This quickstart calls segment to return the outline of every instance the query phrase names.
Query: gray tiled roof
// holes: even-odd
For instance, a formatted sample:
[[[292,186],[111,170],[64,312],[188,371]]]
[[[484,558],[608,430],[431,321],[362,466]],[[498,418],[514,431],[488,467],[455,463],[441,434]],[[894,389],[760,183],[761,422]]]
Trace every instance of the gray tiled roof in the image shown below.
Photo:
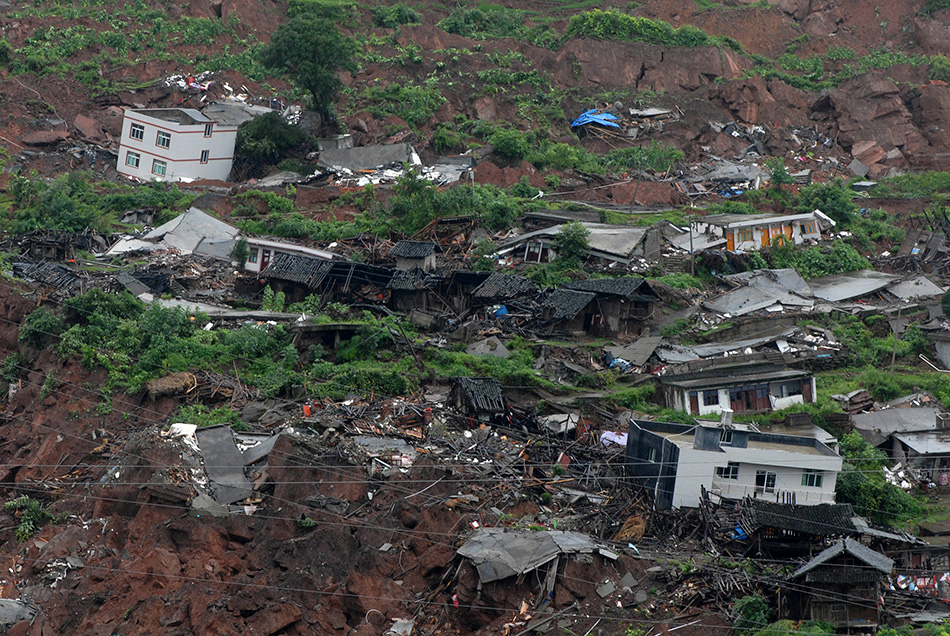
[[[894,566],[893,560],[867,547],[853,539],[845,538],[822,552],[794,573],[790,579],[796,579],[805,574],[843,554],[848,553],[871,567],[876,569],[885,574],[890,574]]]
[[[595,297],[594,293],[561,288],[554,291],[547,299],[544,305],[547,310],[550,311],[549,319],[555,321],[565,319],[571,319],[586,307]]]
[[[478,410],[490,412],[501,412],[506,410],[505,398],[499,381],[494,378],[485,378],[455,377],[451,379],[460,387],[467,402]]]
[[[750,527],[747,531],[754,531],[760,528],[773,528],[808,534],[823,536],[832,535],[842,535],[854,533],[856,529],[852,520],[855,514],[853,507],[849,504],[831,504],[805,505],[783,504],[754,499],[750,501],[747,517]]]
[[[515,275],[499,273],[492,273],[486,280],[473,291],[473,296],[477,298],[490,299],[507,299],[536,294],[538,290],[536,284],[531,280]]]
[[[618,278],[611,278],[593,279],[568,283],[563,287],[578,291],[592,292],[601,295],[617,296],[629,299],[659,300],[657,296],[650,286],[641,277],[622,277]]]
[[[424,241],[417,241],[401,240],[390,251],[390,256],[402,258],[409,258],[411,259],[424,258],[434,253],[436,246],[434,242]]]

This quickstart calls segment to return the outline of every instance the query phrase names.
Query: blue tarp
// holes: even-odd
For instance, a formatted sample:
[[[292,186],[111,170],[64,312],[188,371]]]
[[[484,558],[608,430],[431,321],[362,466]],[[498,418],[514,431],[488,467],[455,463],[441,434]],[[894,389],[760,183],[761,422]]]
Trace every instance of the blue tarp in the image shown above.
[[[585,112],[572,122],[571,128],[592,124],[597,124],[610,127],[620,128],[620,126],[613,121],[619,119],[615,115],[608,113],[597,113],[596,108]]]

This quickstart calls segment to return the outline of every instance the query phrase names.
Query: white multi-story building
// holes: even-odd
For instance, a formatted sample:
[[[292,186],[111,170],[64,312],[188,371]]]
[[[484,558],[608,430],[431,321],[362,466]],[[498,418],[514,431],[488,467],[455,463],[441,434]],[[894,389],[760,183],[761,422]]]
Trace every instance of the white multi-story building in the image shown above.
[[[125,111],[117,168],[119,173],[145,180],[174,181],[204,179],[227,181],[231,170],[238,125],[213,120],[195,109],[170,108],[166,109],[130,109]]]
[[[653,491],[658,509],[699,506],[703,489],[729,499],[741,499],[749,495],[775,502],[808,505],[834,502],[836,479],[842,467],[842,457],[814,434],[795,435],[787,433],[762,432],[739,424],[725,426],[703,423],[693,426],[680,424],[633,420],[629,430],[626,457],[628,471],[645,487]]]

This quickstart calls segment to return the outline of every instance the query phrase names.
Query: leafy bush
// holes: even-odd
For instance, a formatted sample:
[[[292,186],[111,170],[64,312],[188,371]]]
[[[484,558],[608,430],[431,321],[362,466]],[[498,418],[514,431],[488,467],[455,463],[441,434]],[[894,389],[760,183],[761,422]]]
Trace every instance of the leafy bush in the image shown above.
[[[921,502],[898,487],[885,481],[882,469],[888,460],[885,452],[870,445],[855,431],[840,437],[839,452],[846,460],[836,482],[836,498],[839,503],[852,503],[859,514],[880,523],[890,525],[920,515],[925,508]]]
[[[944,81],[950,81],[950,60],[944,54],[931,56],[930,63],[929,77],[931,80]]]
[[[512,160],[519,160],[524,158],[528,153],[530,149],[529,143],[524,134],[513,128],[500,128],[491,136],[490,141],[494,148],[495,153],[501,157]]]
[[[554,238],[553,245],[558,260],[570,260],[579,261],[583,259],[590,247],[588,239],[590,232],[588,228],[579,222],[574,221],[561,225]]]
[[[735,201],[728,200],[711,204],[706,208],[708,214],[741,214],[745,215],[752,214],[758,214],[759,212],[752,204],[742,201]]]
[[[768,625],[762,629],[755,632],[754,636],[791,636],[797,634],[803,636],[834,636],[837,632],[832,624],[810,621],[797,622],[785,619]]]
[[[43,507],[39,501],[27,495],[23,495],[4,503],[3,509],[7,512],[15,513],[19,520],[19,524],[14,534],[17,541],[24,542],[30,539],[35,533],[39,531],[46,522],[56,520],[55,516]]]
[[[408,83],[403,85],[393,82],[384,87],[374,86],[367,89],[359,96],[358,101],[369,104],[369,109],[374,117],[381,118],[391,115],[397,116],[413,127],[419,126],[429,120],[446,100],[435,86],[426,85],[418,86]]]
[[[244,430],[248,428],[242,421],[238,413],[229,408],[210,408],[202,404],[182,405],[172,417],[172,421],[196,425],[200,428],[225,424],[236,430]]]
[[[771,610],[763,598],[757,595],[751,595],[738,598],[734,605],[733,610],[737,618],[734,624],[734,628],[738,636],[751,636],[768,623]]]
[[[517,38],[523,37],[527,31],[524,25],[525,12],[498,7],[488,6],[484,8],[467,9],[460,6],[454,9],[450,15],[439,22],[438,27],[449,33],[456,34],[476,39],[512,37]]]
[[[248,157],[270,164],[276,164],[290,152],[302,146],[310,141],[309,136],[300,128],[290,124],[278,113],[274,112],[257,117],[239,125],[235,145],[236,154]]]
[[[395,28],[401,25],[422,23],[422,15],[414,9],[401,3],[390,6],[384,6],[374,7],[372,11],[373,21],[375,26],[387,28]]]
[[[56,341],[66,328],[65,319],[60,315],[55,313],[46,307],[39,307],[26,317],[20,327],[18,341],[36,348],[43,348]]]
[[[829,183],[816,183],[804,187],[799,194],[798,210],[804,213],[812,212],[815,208],[832,218],[842,229],[847,227],[852,223],[857,206],[851,198],[851,194],[840,181]]]
[[[699,28],[691,25],[684,25],[675,29],[664,21],[632,16],[615,10],[603,11],[599,9],[574,15],[569,22],[566,37],[587,37],[604,39],[640,41],[655,45],[693,47],[716,45],[717,41]]]
[[[950,8],[950,0],[927,0],[925,5],[924,10],[927,14],[932,14],[938,11],[943,9]]]
[[[881,181],[871,190],[870,195],[876,197],[890,197],[917,198],[930,196],[936,193],[950,190],[950,172],[928,171],[927,172],[908,174],[889,178]]]
[[[840,239],[836,239],[830,249],[823,246],[815,246],[804,249],[797,248],[789,243],[778,246],[772,246],[763,250],[763,254],[771,267],[776,269],[789,268],[794,268],[805,278],[811,278],[871,268],[870,263],[848,244]]]
[[[431,141],[432,148],[436,153],[443,154],[453,152],[458,152],[464,149],[465,145],[465,140],[457,128],[457,127],[450,123],[441,123],[436,128]]]

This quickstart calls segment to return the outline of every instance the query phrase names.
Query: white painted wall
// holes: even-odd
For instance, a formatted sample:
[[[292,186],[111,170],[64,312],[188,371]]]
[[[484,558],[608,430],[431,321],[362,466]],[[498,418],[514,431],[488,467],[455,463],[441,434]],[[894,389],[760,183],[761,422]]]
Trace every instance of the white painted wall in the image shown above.
[[[183,179],[209,179],[227,181],[232,166],[237,127],[221,125],[208,118],[206,122],[186,125],[149,115],[149,109],[139,110],[131,109],[125,111],[117,169],[119,173],[144,180],[177,181]],[[168,133],[171,137],[169,148],[156,145],[159,131]],[[145,127],[142,140],[132,138],[131,133],[133,123]],[[165,162],[165,176],[155,174],[153,170],[155,161]],[[129,152],[139,155],[138,167],[128,165]],[[212,136],[205,136],[205,123],[212,123]],[[201,163],[202,151],[208,151],[207,162]]]
[[[273,260],[275,254],[279,253],[292,254],[329,260],[334,259],[335,254],[327,251],[294,244],[251,237],[247,237],[249,252],[249,258],[245,266],[245,270],[256,274],[262,270],[263,250],[269,250],[269,261]]]
[[[705,451],[681,447],[674,489],[673,505],[677,507],[694,507],[699,506],[702,486],[709,490],[719,489],[724,497],[737,498],[755,494],[756,471],[765,470],[776,473],[776,492],[758,496],[771,501],[782,501],[782,493],[794,492],[797,503],[801,505],[813,505],[821,503],[833,503],[837,474],[841,471],[842,461],[839,456],[792,452],[781,450],[746,448],[723,446],[720,451]],[[823,471],[823,482],[821,488],[802,486],[802,475],[805,468]],[[720,479],[715,477],[717,467],[726,467],[729,462],[739,463],[739,478],[735,480]]]

